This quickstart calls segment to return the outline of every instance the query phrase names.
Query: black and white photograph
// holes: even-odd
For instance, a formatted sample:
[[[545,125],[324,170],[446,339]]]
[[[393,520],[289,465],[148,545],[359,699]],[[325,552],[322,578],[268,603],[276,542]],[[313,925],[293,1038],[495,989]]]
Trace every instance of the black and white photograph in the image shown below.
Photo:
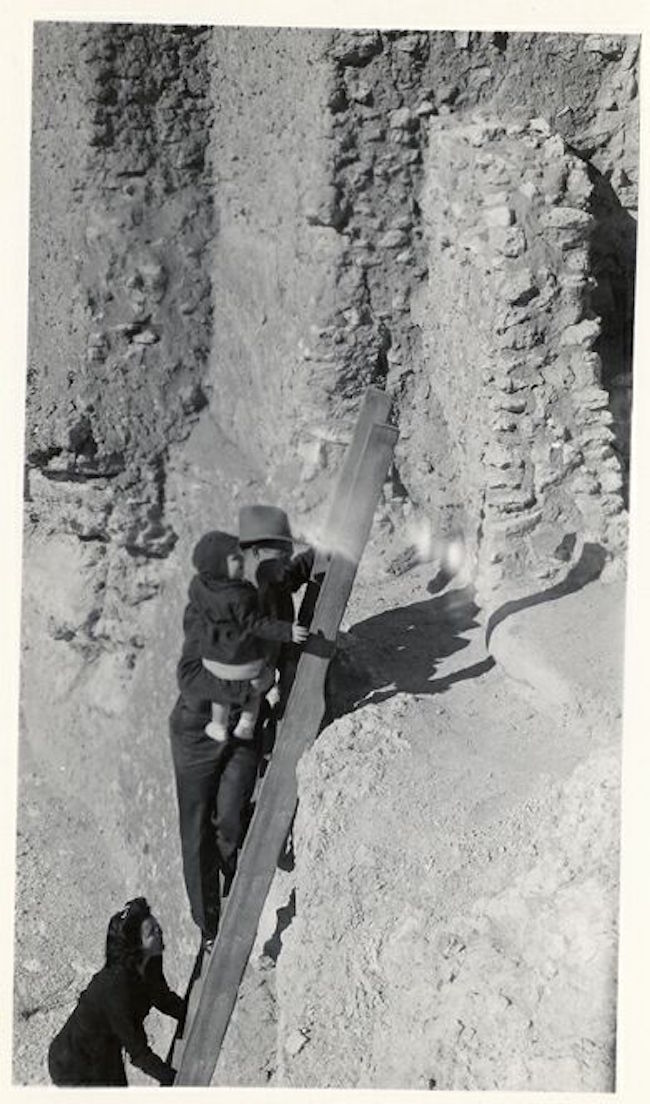
[[[22,399],[20,640],[15,656],[17,691],[13,828],[11,1083],[16,1087],[199,1087],[331,1090],[545,1093],[619,1094],[622,775],[630,535],[635,509],[639,194],[641,33],[604,29],[446,29],[401,22],[397,5],[391,23],[293,25],[207,21],[48,16],[31,21],[27,297]]]

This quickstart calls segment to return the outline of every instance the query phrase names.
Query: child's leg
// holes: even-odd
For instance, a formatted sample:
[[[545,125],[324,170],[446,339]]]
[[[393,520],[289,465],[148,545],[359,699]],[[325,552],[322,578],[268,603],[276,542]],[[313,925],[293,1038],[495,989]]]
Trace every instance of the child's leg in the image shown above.
[[[275,682],[275,669],[267,665],[256,678],[251,679],[250,686],[254,692],[264,695],[267,691],[271,689]]]
[[[252,738],[259,713],[262,699],[262,693],[251,685],[251,691],[249,697],[242,707],[241,714],[233,733],[236,738],[248,740]]]
[[[258,719],[262,699],[273,686],[275,679],[275,673],[270,667],[265,667],[258,677],[251,679],[249,697],[242,707],[241,716],[234,730],[234,735],[241,739],[251,739]]]
[[[273,710],[279,705],[281,694],[280,690],[279,679],[275,677],[275,672],[274,674],[274,681],[266,696],[267,701]]]
[[[218,742],[225,741],[227,734],[227,726],[230,707],[216,702],[212,702],[212,719],[205,729],[206,734]]]

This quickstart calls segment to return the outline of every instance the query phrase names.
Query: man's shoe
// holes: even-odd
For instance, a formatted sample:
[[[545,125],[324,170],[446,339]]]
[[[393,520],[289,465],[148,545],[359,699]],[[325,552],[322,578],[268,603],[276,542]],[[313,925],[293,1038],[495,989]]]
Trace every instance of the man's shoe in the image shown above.
[[[201,941],[201,951],[204,955],[208,955],[211,953],[214,946],[215,940],[216,937],[203,935]]]

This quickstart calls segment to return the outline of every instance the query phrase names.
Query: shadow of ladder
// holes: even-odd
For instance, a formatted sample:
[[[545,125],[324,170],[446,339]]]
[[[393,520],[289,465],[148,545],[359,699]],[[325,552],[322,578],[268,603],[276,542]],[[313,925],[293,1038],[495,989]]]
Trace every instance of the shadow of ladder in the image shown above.
[[[178,1072],[176,1085],[209,1085],[257,931],[259,919],[295,809],[297,798],[296,768],[299,757],[316,736],[324,713],[324,680],[335,647],[336,637],[369,532],[379,496],[389,470],[398,431],[382,423],[390,411],[390,398],[376,388],[367,389],[357,423],[329,508],[325,532],[333,551],[329,562],[317,554],[300,613],[301,622],[311,624],[311,633],[303,649],[279,735],[242,851],[213,952],[204,962],[199,956],[188,986],[186,1020],[174,1040],[169,1056]]]
[[[202,988],[202,983],[207,970],[207,956],[200,950],[196,959],[185,994],[186,1009],[184,1018],[175,1031],[167,1057],[168,1063],[177,1069],[182,1059],[186,1039],[199,1005]]]

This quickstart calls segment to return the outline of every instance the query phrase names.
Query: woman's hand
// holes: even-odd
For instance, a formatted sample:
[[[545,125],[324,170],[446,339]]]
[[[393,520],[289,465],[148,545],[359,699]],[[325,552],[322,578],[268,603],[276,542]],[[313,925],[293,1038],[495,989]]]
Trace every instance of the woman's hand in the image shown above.
[[[161,1077],[160,1084],[161,1087],[169,1087],[173,1086],[177,1072],[172,1066],[167,1066]]]

